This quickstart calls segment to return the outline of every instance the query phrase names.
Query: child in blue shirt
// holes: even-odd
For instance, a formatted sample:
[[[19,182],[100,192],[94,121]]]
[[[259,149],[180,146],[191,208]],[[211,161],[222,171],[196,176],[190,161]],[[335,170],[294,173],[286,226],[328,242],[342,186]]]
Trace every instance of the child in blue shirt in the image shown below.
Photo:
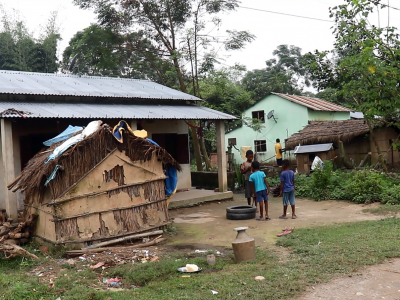
[[[283,219],[287,219],[287,209],[289,204],[291,205],[292,213],[292,219],[296,219],[297,217],[295,213],[295,198],[294,194],[295,186],[295,179],[294,172],[288,168],[290,164],[288,160],[282,160],[282,167],[283,171],[280,176],[281,183],[280,188],[280,196],[284,195],[283,196],[283,215],[278,218]]]
[[[251,183],[252,193],[252,197],[256,199],[257,203],[259,203],[260,207],[260,216],[255,220],[262,221],[266,221],[270,220],[268,213],[268,202],[269,186],[264,172],[260,171],[260,166],[259,162],[255,161],[252,164],[252,172],[254,172],[250,175],[249,182]],[[265,220],[263,215],[263,208],[265,205]]]

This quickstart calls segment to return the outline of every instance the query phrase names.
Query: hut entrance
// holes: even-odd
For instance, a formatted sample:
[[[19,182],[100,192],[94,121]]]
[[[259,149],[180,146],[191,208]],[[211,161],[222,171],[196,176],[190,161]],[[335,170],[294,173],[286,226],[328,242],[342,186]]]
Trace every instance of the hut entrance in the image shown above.
[[[172,134],[152,134],[152,138],[158,145],[166,150],[178,163],[183,164],[189,164],[189,149],[188,134],[176,134],[170,133]]]

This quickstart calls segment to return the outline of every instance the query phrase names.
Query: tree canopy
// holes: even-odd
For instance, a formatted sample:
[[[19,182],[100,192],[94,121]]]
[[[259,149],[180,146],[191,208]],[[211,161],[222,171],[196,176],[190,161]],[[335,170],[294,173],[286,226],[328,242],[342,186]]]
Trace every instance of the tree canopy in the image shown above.
[[[18,20],[13,20],[5,11],[1,6],[0,11],[2,15],[0,31],[0,69],[9,70],[39,72],[52,73],[58,70],[57,48],[57,44],[60,38],[56,24],[56,13],[52,14],[44,28],[40,37],[36,39],[29,31],[24,21]]]
[[[379,9],[383,9],[387,6],[379,0],[346,0],[345,4],[331,8],[331,16],[335,18],[334,34],[336,39],[333,51],[316,52],[307,54],[308,69],[316,87],[320,90],[330,88],[336,90],[338,98],[347,103],[351,103],[354,108],[363,112],[368,119],[373,119],[375,115],[380,115],[387,120],[392,119],[393,115],[397,115],[400,102],[399,80],[400,76],[400,44],[397,28],[389,26],[379,27],[372,25],[368,18]]]

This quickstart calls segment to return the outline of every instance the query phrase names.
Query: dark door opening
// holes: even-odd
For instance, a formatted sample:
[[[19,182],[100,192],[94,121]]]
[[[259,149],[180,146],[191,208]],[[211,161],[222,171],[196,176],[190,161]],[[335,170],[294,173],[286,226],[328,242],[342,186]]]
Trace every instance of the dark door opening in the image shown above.
[[[58,135],[58,133],[50,133],[48,134],[33,134],[26,136],[21,136],[20,139],[20,148],[21,164],[21,168],[23,169],[31,158],[32,158],[43,149],[46,147],[42,143]]]
[[[169,153],[178,163],[183,164],[189,164],[189,149],[188,134],[153,134],[152,139]]]

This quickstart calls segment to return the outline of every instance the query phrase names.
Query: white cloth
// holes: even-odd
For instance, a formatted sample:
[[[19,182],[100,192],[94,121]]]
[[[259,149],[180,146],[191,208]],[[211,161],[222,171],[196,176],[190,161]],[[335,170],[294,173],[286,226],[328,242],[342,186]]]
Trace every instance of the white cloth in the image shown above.
[[[320,169],[322,169],[324,167],[324,163],[317,155],[314,159],[313,164],[312,162],[311,170]]]

